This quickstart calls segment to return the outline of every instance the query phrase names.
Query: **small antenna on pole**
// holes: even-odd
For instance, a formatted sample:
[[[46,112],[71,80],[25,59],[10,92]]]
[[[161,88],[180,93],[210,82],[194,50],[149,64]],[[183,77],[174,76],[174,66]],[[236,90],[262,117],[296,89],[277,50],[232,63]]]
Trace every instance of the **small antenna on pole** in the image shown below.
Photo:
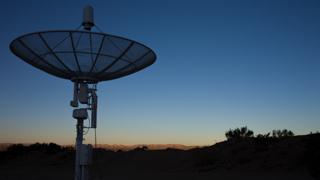
[[[94,25],[94,20],[93,7],[89,5],[88,5],[84,7],[83,12],[83,20],[82,25],[86,31],[87,29],[89,32]]]

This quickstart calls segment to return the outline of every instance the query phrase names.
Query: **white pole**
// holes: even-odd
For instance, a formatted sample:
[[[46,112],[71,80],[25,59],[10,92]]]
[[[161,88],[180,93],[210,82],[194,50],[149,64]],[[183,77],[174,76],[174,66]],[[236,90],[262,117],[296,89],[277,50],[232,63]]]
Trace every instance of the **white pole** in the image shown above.
[[[89,171],[88,166],[90,165],[92,156],[91,157],[92,150],[92,146],[90,145],[84,145],[83,143],[84,127],[84,120],[88,119],[88,114],[87,112],[88,108],[78,108],[73,110],[73,118],[77,119],[76,132],[77,132],[76,136],[75,151],[75,180],[88,180],[89,176]],[[73,103],[71,103],[71,106],[75,107],[79,107],[78,106],[78,101],[83,104],[89,104],[89,102],[88,98],[93,98],[88,95],[89,91],[87,86],[89,85],[85,84],[80,84],[80,91],[78,88],[78,84],[75,84],[74,88],[74,94],[75,92]],[[91,94],[92,90],[90,89]],[[96,103],[96,100],[93,102]],[[73,105],[77,105],[77,106],[73,106]]]
[[[77,119],[77,126],[76,124],[77,134],[75,146],[75,174],[74,179],[77,180],[88,180],[89,178],[89,170],[88,166],[91,164],[92,158],[92,146],[90,145],[84,145],[83,142],[83,127],[84,129],[83,121],[87,119],[88,119],[88,111],[87,113],[88,108],[78,108],[73,110],[73,118]],[[90,105],[94,107],[92,108],[91,106],[92,115],[91,119],[96,120],[97,97],[94,91],[97,89],[88,89],[88,84],[80,84],[80,90],[78,87],[79,83],[75,83],[74,90],[74,97],[75,97],[71,104],[72,107],[78,107],[78,102],[89,105],[90,103],[88,102],[92,102],[95,105]],[[96,122],[94,122],[93,127],[96,128]],[[89,96],[88,93],[92,93],[92,96]],[[92,129],[92,124],[91,123],[91,127]]]
[[[75,147],[76,152],[75,165],[75,180],[81,180],[85,177],[82,177],[82,170],[80,162],[82,153],[81,154],[81,150],[83,139],[83,119],[77,119],[77,123],[76,127],[77,131],[76,143]]]

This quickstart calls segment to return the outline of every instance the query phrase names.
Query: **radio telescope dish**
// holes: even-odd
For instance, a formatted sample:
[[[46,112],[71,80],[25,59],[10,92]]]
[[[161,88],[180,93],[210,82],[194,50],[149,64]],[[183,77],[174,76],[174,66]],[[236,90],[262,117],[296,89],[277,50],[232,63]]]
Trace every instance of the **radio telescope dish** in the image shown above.
[[[107,34],[88,31],[66,30],[62,30],[60,31],[46,31],[27,34],[19,37],[12,41],[10,48],[12,52],[26,62],[52,75],[77,82],[95,82],[110,80],[122,77],[136,72],[154,63],[156,58],[155,53],[148,47],[138,42],[121,37]]]
[[[10,45],[11,51],[25,62],[54,76],[70,80],[74,82],[73,100],[69,103],[73,108],[73,118],[77,120],[76,128],[77,132],[75,148],[76,149],[75,166],[75,180],[87,180],[89,176],[88,173],[91,160],[91,154],[92,146],[83,144],[84,128],[97,128],[97,113],[98,97],[96,93],[97,88],[96,84],[101,81],[113,80],[134,73],[147,67],[154,63],[156,59],[155,53],[148,47],[138,42],[125,38],[99,32],[92,32],[91,29],[95,26],[93,16],[93,8],[87,5],[84,9],[82,26],[84,30],[69,30],[47,31],[37,32],[23,35],[13,40]],[[85,127],[84,121],[90,118],[90,122]],[[87,113],[91,110],[91,116]]]

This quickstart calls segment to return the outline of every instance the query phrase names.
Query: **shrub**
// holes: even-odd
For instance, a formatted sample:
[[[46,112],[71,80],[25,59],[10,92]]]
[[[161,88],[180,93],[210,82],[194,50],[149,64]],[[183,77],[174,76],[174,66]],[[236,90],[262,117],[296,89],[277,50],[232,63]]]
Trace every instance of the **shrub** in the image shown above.
[[[294,136],[294,133],[292,131],[285,129],[281,130],[273,130],[272,133],[272,137],[277,138],[290,137]]]
[[[270,133],[266,133],[268,134],[259,134],[255,137],[259,139],[269,138],[270,137]]]
[[[138,146],[140,147],[136,147],[136,148],[132,150],[135,151],[147,151],[148,149],[148,147],[146,146]]]
[[[60,152],[62,148],[61,147],[61,146],[54,143],[49,143],[47,146],[47,151],[46,149],[47,153],[51,154],[55,153]]]
[[[62,147],[60,145],[53,143],[48,143],[50,144],[45,143],[39,144],[41,143],[37,143],[30,145],[28,148],[29,151],[33,151],[44,152],[50,154],[56,153],[62,151]]]
[[[14,144],[12,145],[7,148],[7,152],[12,155],[18,156],[23,155],[27,153],[27,147],[22,144]]]
[[[252,130],[249,130],[245,125],[244,127],[233,129],[233,130],[231,129],[225,133],[225,135],[228,140],[231,139],[235,139],[246,138],[253,137],[254,134]]]
[[[48,144],[43,143],[41,144],[37,142],[37,143],[29,145],[29,150],[32,151],[44,151],[46,149],[47,145]]]

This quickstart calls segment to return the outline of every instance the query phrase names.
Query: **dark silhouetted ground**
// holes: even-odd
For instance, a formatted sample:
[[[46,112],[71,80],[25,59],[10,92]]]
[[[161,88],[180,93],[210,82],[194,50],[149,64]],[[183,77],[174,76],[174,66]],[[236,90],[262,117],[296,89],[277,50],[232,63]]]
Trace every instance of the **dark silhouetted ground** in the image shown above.
[[[94,163],[91,167],[91,179],[104,179],[121,180],[136,179],[169,180],[173,179],[194,180],[221,179],[226,180],[231,179],[262,180],[267,179],[278,180],[305,180],[320,179],[320,134],[312,134],[312,135],[288,137],[286,138],[255,138],[235,139],[219,143],[209,147],[199,148],[188,150],[178,150],[174,149],[158,150],[148,150],[145,148],[139,148],[129,151],[121,151],[115,152],[102,149],[96,149],[94,155]],[[7,151],[0,152],[0,180],[13,180],[28,179],[32,180],[69,179],[73,179],[74,165],[74,152],[72,148],[62,148],[56,144],[47,145],[35,144],[27,147],[22,145],[11,146]]]

